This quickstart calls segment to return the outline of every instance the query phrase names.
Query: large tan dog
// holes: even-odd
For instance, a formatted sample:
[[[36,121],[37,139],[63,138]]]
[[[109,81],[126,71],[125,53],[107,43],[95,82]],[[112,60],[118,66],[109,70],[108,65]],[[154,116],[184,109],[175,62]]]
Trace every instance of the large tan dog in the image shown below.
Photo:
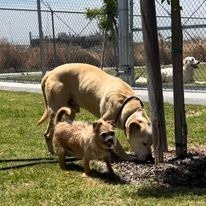
[[[110,173],[113,173],[113,170],[111,166],[111,151],[116,143],[116,139],[115,135],[114,126],[111,121],[105,121],[101,119],[96,121],[91,124],[86,124],[88,123],[78,121],[72,122],[73,121],[65,122],[61,122],[62,116],[66,113],[68,117],[72,114],[71,109],[67,107],[61,107],[57,112],[54,123],[55,127],[54,131],[53,144],[55,153],[59,156],[59,162],[61,169],[66,169],[65,158],[67,156],[73,155],[76,157],[83,159],[84,171],[87,176],[91,174],[90,166],[89,164],[90,160],[101,160],[105,162]]]
[[[45,111],[38,123],[39,124],[46,120],[50,116],[50,121],[45,132],[45,137],[49,151],[53,152],[52,144],[53,130],[53,121],[55,114],[60,107],[66,106],[71,108],[79,113],[80,107],[89,111],[93,114],[106,120],[115,120],[115,126],[123,129],[127,137],[129,143],[138,160],[145,161],[149,159],[152,160],[151,150],[152,140],[152,134],[151,123],[144,109],[141,101],[135,97],[135,94],[131,87],[119,78],[110,75],[98,68],[94,66],[87,64],[73,63],[75,64],[67,64],[60,66],[49,72],[45,75],[41,82],[45,103]],[[130,160],[132,157],[126,154],[118,141],[115,150],[118,155],[124,159]]]

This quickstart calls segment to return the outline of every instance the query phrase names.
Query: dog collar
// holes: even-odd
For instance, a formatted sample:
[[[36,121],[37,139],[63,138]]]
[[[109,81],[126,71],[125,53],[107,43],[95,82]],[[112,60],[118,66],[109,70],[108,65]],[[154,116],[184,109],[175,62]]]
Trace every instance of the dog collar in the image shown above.
[[[128,102],[133,99],[135,99],[139,101],[142,108],[144,108],[143,102],[136,96],[129,96],[131,97],[127,97],[124,101],[119,111],[115,120],[115,125],[123,109],[127,102]]]

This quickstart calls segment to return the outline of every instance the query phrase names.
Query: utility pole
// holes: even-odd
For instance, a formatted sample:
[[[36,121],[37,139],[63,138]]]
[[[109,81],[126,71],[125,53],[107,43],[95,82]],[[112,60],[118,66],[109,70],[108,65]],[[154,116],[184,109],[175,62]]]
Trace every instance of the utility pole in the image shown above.
[[[129,11],[128,4],[128,0],[118,0],[118,12],[119,24],[118,29],[119,49],[119,61],[118,76],[131,85],[132,83],[131,74],[132,70],[130,62],[129,40],[129,14],[128,9]]]

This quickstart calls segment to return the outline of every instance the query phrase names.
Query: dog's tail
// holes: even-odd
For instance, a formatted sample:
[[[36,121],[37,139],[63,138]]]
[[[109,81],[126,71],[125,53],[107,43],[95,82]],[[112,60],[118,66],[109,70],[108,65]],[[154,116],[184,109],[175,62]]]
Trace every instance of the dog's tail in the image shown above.
[[[46,105],[48,105],[47,101],[48,103],[45,91],[45,85],[48,78],[48,72],[42,79],[41,83],[41,87],[45,103],[45,108],[44,112],[42,116],[37,123],[37,126],[45,121],[49,116],[48,106]]]
[[[70,120],[71,118],[74,114],[74,111],[71,109],[67,107],[62,107],[57,111],[54,121],[54,125],[58,124],[61,120],[63,115],[66,114],[69,118]]]

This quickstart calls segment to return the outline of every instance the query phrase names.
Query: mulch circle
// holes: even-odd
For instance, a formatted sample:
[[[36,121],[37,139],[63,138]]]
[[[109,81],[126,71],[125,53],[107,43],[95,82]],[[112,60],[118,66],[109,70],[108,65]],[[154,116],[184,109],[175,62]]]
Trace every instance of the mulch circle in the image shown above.
[[[189,150],[187,156],[183,158],[175,158],[175,151],[171,151],[164,154],[164,163],[160,163],[156,165],[154,164],[137,164],[133,162],[124,161],[120,162],[116,162],[112,164],[113,167],[117,172],[120,178],[124,181],[128,183],[142,183],[147,182],[150,180],[159,184],[164,185],[176,186],[197,187],[206,188],[206,149],[198,149],[200,150],[194,149],[196,150]]]

